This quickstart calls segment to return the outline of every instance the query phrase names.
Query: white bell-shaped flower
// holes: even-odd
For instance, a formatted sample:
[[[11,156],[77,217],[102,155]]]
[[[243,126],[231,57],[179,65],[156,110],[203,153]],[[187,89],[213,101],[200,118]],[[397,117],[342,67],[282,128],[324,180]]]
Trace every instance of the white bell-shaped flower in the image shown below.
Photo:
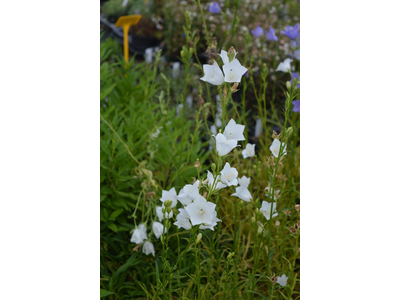
[[[246,202],[250,202],[252,198],[252,196],[250,192],[247,188],[247,187],[238,186],[237,188],[236,186],[236,192],[231,196],[235,196],[245,201]]]
[[[222,60],[224,65],[227,64],[229,64],[229,61],[228,52],[224,50],[221,50],[221,54],[218,55],[220,56]],[[237,54],[236,50],[234,50],[234,59],[235,59]]]
[[[221,182],[227,185],[228,186],[237,186],[238,184],[238,180],[237,178],[238,174],[238,170],[237,172],[236,168],[231,168],[229,163],[227,162],[221,172]]]
[[[214,60],[212,65],[203,65],[204,75],[204,76],[200,78],[202,80],[214,85],[221,85],[224,81],[224,76],[216,61]]]
[[[144,240],[145,240],[149,237],[147,237],[146,227],[143,223],[139,225],[139,227],[134,230],[132,234],[130,242],[131,241],[132,243],[141,244],[142,244]]]
[[[214,177],[212,173],[208,171],[207,170],[207,175],[208,183],[210,190],[211,193],[211,189],[216,190],[218,190],[222,188],[225,188],[227,185],[220,182],[220,175],[216,176],[216,179],[215,179],[217,182],[214,187]]]
[[[151,253],[154,257],[155,255],[155,251],[154,246],[151,242],[147,241],[143,244],[142,250],[144,254],[149,255]]]
[[[276,71],[289,72],[290,72],[291,68],[291,65],[290,64],[293,60],[289,58],[288,58],[283,61],[285,62],[281,62],[278,66],[276,70]]]
[[[210,223],[203,223],[199,228],[203,230],[206,229],[211,229],[213,231],[215,226],[217,225],[217,222],[221,222],[221,220],[216,217],[217,213],[214,209],[213,214],[213,216]]]
[[[165,226],[159,222],[153,222],[152,228],[153,232],[157,239],[159,239],[163,232],[163,227]],[[167,228],[164,228],[164,233],[167,233]]]
[[[209,202],[203,197],[199,195],[194,201],[194,202],[189,205],[185,208],[187,212],[190,217],[190,220],[193,225],[197,225],[202,224],[210,225],[213,223],[214,215],[216,204]]]
[[[234,140],[241,141],[245,140],[243,133],[245,127],[244,125],[236,124],[236,122],[232,119],[231,119],[225,128],[223,134],[225,136],[227,140]]]
[[[172,201],[171,209],[177,205],[177,196],[175,188],[174,187],[169,190],[170,191],[163,190],[162,193],[162,198],[160,198],[160,201],[164,203],[164,202],[168,200]]]
[[[186,185],[181,189],[177,198],[182,204],[186,206],[193,202],[193,201],[199,194],[199,180],[197,180],[193,185],[187,184],[189,185]]]
[[[271,211],[271,203],[270,203],[266,201],[262,201],[262,207],[260,209],[260,213],[261,211],[268,221],[270,219]],[[278,215],[278,213],[274,211],[276,210],[276,205],[275,201],[272,205],[272,217],[274,217]]]
[[[281,142],[277,139],[274,139],[273,143],[272,144],[269,149],[275,157],[278,157],[279,155],[279,151],[281,146]],[[286,149],[287,147],[285,143],[283,143],[282,155],[286,155],[287,154]]]
[[[247,72],[247,69],[243,66],[240,63],[237,59],[235,59],[228,63],[229,64],[224,64],[222,67],[223,70],[225,75],[225,82],[231,82],[229,83],[239,82],[241,81],[241,77]]]
[[[249,142],[246,146],[246,147],[242,152],[243,157],[245,158],[250,157],[254,157],[255,155],[255,144],[249,144]]]
[[[276,282],[282,286],[286,286],[287,285],[287,281],[289,277],[287,277],[284,273],[282,276],[278,276],[277,279],[277,281]]]
[[[176,216],[177,220],[174,224],[174,225],[178,226],[178,230],[180,228],[185,228],[183,229],[189,230],[192,226],[189,220],[190,218],[190,217],[184,207],[180,209],[178,209],[180,213]]]
[[[223,156],[227,154],[233,149],[237,146],[237,140],[233,139],[228,140],[223,134],[220,133],[219,132],[215,138],[216,140],[216,144],[217,152],[219,156]]]

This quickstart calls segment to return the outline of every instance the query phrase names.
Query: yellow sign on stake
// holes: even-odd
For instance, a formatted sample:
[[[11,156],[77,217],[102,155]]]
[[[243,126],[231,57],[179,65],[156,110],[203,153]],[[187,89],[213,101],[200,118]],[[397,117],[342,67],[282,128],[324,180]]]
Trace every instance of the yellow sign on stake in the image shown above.
[[[129,48],[128,35],[130,26],[134,26],[137,25],[140,20],[142,16],[140,15],[125,15],[127,16],[123,16],[119,17],[119,18],[115,24],[115,26],[122,27],[123,27],[124,39],[124,56],[127,64],[129,61]]]

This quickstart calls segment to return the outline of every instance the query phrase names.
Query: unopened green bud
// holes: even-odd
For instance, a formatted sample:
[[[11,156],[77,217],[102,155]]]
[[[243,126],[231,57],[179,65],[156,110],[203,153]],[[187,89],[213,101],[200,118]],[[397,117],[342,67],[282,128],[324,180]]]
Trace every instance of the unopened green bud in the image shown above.
[[[181,50],[180,54],[182,58],[186,55],[185,54],[184,50]]]
[[[287,81],[286,84],[287,89],[290,90],[291,89],[291,85],[290,81]]]
[[[212,163],[211,166],[212,171],[215,172],[216,167],[215,163]]]
[[[254,216],[251,218],[251,222],[253,223],[257,221],[256,220]]]
[[[293,132],[293,128],[291,127],[290,127],[285,130],[285,135],[286,139],[288,139],[292,136]]]
[[[196,244],[200,241],[202,237],[202,233],[199,233],[196,239]]]
[[[229,59],[230,62],[234,60],[233,59],[235,58],[235,52],[236,52],[234,48],[233,47],[232,45],[228,51],[228,54],[227,55]]]
[[[164,205],[166,208],[171,207],[171,206],[173,202],[174,201],[168,200],[164,202]]]
[[[185,14],[185,18],[186,22],[188,25],[191,24],[190,15],[189,16],[189,11],[186,11]]]
[[[259,227],[257,233],[260,234],[263,232],[263,228],[261,227]]]

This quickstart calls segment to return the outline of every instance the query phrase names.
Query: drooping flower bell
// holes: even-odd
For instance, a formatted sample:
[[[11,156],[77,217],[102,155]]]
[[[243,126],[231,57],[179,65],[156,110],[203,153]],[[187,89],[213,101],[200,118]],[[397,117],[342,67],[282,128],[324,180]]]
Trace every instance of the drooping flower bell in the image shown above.
[[[278,37],[276,36],[274,28],[271,25],[270,28],[267,34],[266,33],[266,37],[268,40],[277,41],[278,41]]]
[[[210,6],[209,5],[209,10],[212,14],[213,13],[217,14],[221,12],[221,9],[218,3],[216,2],[212,2]]]
[[[143,223],[139,225],[139,227],[134,230],[131,237],[131,240],[129,240],[133,243],[140,244],[144,243],[142,242],[147,239],[146,227]]]
[[[266,219],[269,220],[271,215],[271,203],[270,203],[266,201],[262,201],[262,207],[260,208],[260,212],[262,212]],[[272,217],[276,217],[278,214],[276,211],[276,204],[275,201],[272,205]]]
[[[255,144],[250,144],[248,143],[245,148],[242,152],[243,158],[252,157],[256,156],[255,155]]]
[[[155,255],[155,251],[154,246],[150,241],[146,241],[143,245],[142,249],[143,253],[147,255],[152,254],[154,257]]]
[[[224,81],[224,76],[216,61],[214,60],[212,65],[203,65],[204,75],[204,76],[200,78],[202,80],[214,85],[221,85]]]
[[[279,156],[280,146],[281,148],[281,143],[278,139],[274,139],[273,143],[272,144],[269,149],[275,157],[277,157]],[[283,143],[283,146],[282,155],[286,155],[286,149],[287,147],[285,143]]]
[[[257,38],[258,38],[262,35],[264,31],[262,27],[261,26],[257,26],[255,30],[251,30],[251,34],[252,34]]]

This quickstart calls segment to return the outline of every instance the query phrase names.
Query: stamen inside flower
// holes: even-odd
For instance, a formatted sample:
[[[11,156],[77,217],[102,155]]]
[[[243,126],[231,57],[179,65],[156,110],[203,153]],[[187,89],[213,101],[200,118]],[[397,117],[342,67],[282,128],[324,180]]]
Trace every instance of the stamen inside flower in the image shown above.
[[[205,210],[201,209],[200,208],[199,214],[202,215],[205,213]]]
[[[235,76],[235,72],[233,72],[232,68],[230,71],[229,80],[233,81]]]

